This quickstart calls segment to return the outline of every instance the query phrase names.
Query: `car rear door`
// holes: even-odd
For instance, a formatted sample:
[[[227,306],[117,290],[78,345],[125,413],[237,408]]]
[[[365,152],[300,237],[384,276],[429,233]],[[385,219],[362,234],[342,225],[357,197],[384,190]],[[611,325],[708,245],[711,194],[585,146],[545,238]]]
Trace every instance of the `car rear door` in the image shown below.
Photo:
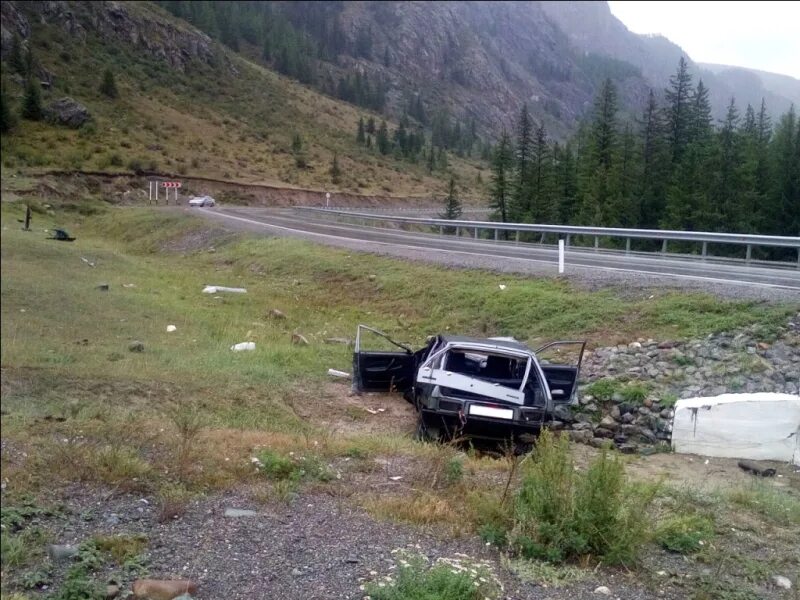
[[[573,399],[576,392],[581,363],[587,341],[557,341],[546,345],[536,350],[535,354],[549,387],[554,403],[568,403]]]
[[[391,339],[385,334],[377,330],[364,325],[359,325],[357,332],[353,359],[353,382],[356,390],[367,392],[404,392],[412,386],[414,378],[415,358],[413,351],[408,347]],[[400,348],[399,352],[390,348]]]

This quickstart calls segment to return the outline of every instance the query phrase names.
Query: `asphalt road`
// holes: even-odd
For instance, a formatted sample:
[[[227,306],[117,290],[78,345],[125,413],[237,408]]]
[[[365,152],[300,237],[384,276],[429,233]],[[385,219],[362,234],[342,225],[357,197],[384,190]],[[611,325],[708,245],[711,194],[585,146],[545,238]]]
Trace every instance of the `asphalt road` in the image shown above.
[[[453,265],[546,275],[557,275],[557,250],[553,247],[484,240],[361,226],[332,221],[330,217],[285,209],[219,207],[214,209],[198,209],[205,216],[253,231],[262,231],[269,234],[295,236],[322,243],[378,253]],[[604,280],[613,283],[636,282],[638,287],[664,284],[704,289],[727,296],[767,299],[800,299],[800,269],[793,266],[768,266],[716,259],[702,260],[691,258],[569,248],[566,254],[566,276],[601,285]]]

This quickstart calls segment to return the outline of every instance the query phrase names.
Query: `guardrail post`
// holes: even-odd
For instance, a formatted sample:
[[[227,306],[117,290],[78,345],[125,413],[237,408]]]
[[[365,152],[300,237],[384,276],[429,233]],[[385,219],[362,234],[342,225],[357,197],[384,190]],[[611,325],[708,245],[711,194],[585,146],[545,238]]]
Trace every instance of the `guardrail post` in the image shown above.
[[[440,224],[439,229],[439,234],[442,235],[443,235],[444,231],[443,225],[442,227]]]
[[[631,249],[631,238],[626,238],[626,251],[625,249],[626,254],[629,254]]]
[[[519,244],[520,238],[520,232],[521,231],[517,230],[515,232],[515,244]],[[800,261],[800,258],[799,259]]]
[[[569,247],[570,243],[570,234],[567,234],[565,237],[565,246],[568,247]]]
[[[498,241],[499,237],[499,231],[500,230],[496,229],[494,231],[494,240],[497,241]]]
[[[704,259],[707,255],[707,248],[708,244],[705,240],[702,244],[702,256]]]
[[[664,239],[662,243],[662,248],[661,252],[662,254],[666,254],[667,252],[668,240],[666,239]]]
[[[596,252],[599,248],[599,236],[594,236],[594,248]]]
[[[747,243],[746,250],[746,256],[745,260],[748,264],[751,260],[752,252],[752,245],[748,244]]]
[[[460,228],[461,227],[457,226],[455,232],[456,237],[460,237]]]
[[[478,239],[479,235],[479,231],[477,227],[475,227],[474,232],[474,239]]]

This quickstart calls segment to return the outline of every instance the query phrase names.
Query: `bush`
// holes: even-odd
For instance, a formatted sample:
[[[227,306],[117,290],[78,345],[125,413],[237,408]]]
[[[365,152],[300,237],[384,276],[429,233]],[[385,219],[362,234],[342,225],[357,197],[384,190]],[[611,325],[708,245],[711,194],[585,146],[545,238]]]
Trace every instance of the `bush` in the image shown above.
[[[454,484],[460,482],[463,478],[464,469],[462,461],[456,457],[452,457],[445,465],[444,473],[446,482],[449,484]]]
[[[283,455],[270,450],[264,450],[258,457],[260,462],[259,467],[269,478],[278,481],[298,482],[304,479],[310,479],[320,481],[331,481],[334,476],[328,467],[320,458],[315,455],[302,456],[296,457]]]
[[[655,486],[639,487],[626,484],[623,462],[612,451],[605,449],[592,462],[586,472],[575,472],[568,437],[545,431],[538,440],[536,450],[523,465],[522,485],[516,499],[514,527],[511,536],[512,546],[525,557],[555,562],[584,555],[591,555],[601,558],[608,564],[626,564],[634,561],[639,548],[647,539],[646,511],[656,492]]]
[[[620,390],[620,383],[613,379],[606,378],[597,381],[587,386],[586,393],[591,395],[601,401],[610,401],[614,393]]]
[[[670,551],[686,554],[694,553],[700,550],[704,542],[708,541],[714,534],[713,522],[709,518],[698,515],[675,516],[660,524],[656,531],[655,538],[657,542]]]
[[[472,565],[454,560],[443,560],[430,568],[424,557],[414,556],[407,559],[400,558],[400,564],[395,579],[388,577],[381,582],[367,584],[366,593],[374,600],[480,600],[498,598],[500,587],[495,577],[488,568],[482,565]]]

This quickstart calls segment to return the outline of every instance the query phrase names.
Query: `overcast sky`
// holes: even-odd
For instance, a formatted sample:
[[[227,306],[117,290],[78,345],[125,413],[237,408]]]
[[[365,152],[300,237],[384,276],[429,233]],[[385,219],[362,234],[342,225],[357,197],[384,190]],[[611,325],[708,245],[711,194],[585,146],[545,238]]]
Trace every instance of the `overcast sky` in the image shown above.
[[[694,61],[748,67],[792,76],[800,80],[800,2],[790,1],[741,1],[737,2],[685,1],[610,1],[611,12],[632,31],[643,34],[660,33],[683,48]]]

